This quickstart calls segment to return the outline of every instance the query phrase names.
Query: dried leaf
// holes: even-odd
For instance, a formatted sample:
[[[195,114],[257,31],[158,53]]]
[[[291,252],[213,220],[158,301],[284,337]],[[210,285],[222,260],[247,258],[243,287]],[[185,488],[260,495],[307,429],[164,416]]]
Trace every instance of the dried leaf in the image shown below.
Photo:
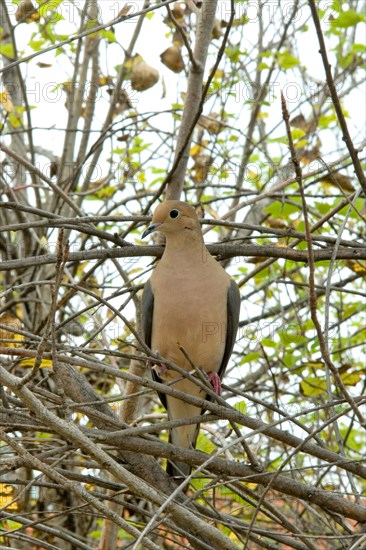
[[[197,215],[199,219],[203,219],[205,216],[205,212],[204,208],[202,204],[199,204],[195,209]]]
[[[118,18],[122,18],[122,17],[126,16],[132,7],[132,5],[130,4],[125,4],[120,11],[118,15]]]
[[[140,55],[136,55],[132,60],[131,77],[131,82],[132,88],[138,91],[144,91],[154,86],[158,82],[159,78],[159,72],[154,68],[149,65],[144,61]]]
[[[320,149],[318,145],[309,150],[306,150],[301,153],[301,157],[300,160],[305,164],[307,164],[319,158],[320,156]]]
[[[20,319],[9,311],[6,311],[0,315],[0,324],[4,325],[12,329],[11,331],[0,327],[0,340],[16,340],[21,341],[24,337],[15,331],[22,329],[22,323]],[[17,347],[21,344],[14,342],[1,342],[0,346],[11,348]]]
[[[15,18],[17,22],[26,23],[30,23],[39,20],[40,16],[36,9],[31,0],[24,0],[19,3],[17,10],[15,14]]]
[[[180,48],[176,44],[166,49],[160,56],[161,62],[171,70],[176,73],[179,73],[184,70],[185,65],[183,59]]]
[[[335,186],[342,188],[345,191],[351,192],[355,191],[355,189],[351,182],[349,177],[338,172],[334,172],[326,174],[322,177],[320,181]]]
[[[222,129],[222,124],[219,120],[215,120],[220,116],[216,113],[212,113],[208,116],[206,116],[202,115],[199,120],[199,124],[204,128],[211,134],[217,135]]]
[[[297,116],[290,120],[290,124],[291,126],[296,128],[301,129],[306,133],[310,133],[315,131],[317,126],[317,121],[314,119],[307,121],[304,116],[301,114]]]
[[[130,134],[124,134],[122,135],[118,137],[117,136],[117,141],[122,142],[126,142],[130,138]]]
[[[288,227],[284,220],[280,218],[271,218],[271,217],[266,220],[266,223],[269,227],[279,229],[285,229]]]
[[[11,112],[15,109],[14,108],[13,104],[10,98],[10,94],[6,91],[0,93],[0,102],[1,104],[4,108],[7,113]]]
[[[201,182],[205,181],[208,175],[210,167],[212,163],[213,159],[210,155],[204,154],[200,154],[195,156],[195,163],[192,169],[192,177],[195,182]]]
[[[213,27],[212,32],[212,39],[219,39],[222,35],[223,34],[222,29],[222,22],[219,20],[215,18]]]
[[[178,3],[175,3],[171,9],[172,14],[178,23],[182,23],[184,19],[185,13],[185,5],[177,2]]]
[[[52,161],[50,165],[50,178],[51,178],[58,175],[58,169],[59,167],[57,162],[56,161]]]

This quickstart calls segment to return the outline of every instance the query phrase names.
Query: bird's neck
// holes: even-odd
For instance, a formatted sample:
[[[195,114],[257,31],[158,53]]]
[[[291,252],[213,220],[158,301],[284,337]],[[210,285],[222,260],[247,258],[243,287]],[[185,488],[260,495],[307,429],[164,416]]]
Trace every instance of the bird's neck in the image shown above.
[[[163,257],[164,262],[168,262],[177,267],[183,264],[188,266],[199,263],[206,263],[208,258],[210,256],[203,240],[201,233],[190,232],[186,234],[182,233],[173,235],[168,235],[166,241],[166,246]]]

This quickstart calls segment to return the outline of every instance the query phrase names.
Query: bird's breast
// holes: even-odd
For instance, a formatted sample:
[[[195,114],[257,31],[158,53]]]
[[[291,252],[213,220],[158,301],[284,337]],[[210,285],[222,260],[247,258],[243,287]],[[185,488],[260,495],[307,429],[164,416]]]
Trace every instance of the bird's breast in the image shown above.
[[[184,368],[191,370],[189,362],[184,356],[178,345],[182,346],[196,366],[200,366],[208,372],[217,371],[220,367],[225,348],[226,337],[228,277],[223,270],[222,276],[212,276],[211,272],[195,274],[193,270],[187,272],[181,271],[177,273],[166,272],[162,271],[152,278],[152,288],[154,295],[153,327],[152,336],[152,349],[159,352],[162,356]]]

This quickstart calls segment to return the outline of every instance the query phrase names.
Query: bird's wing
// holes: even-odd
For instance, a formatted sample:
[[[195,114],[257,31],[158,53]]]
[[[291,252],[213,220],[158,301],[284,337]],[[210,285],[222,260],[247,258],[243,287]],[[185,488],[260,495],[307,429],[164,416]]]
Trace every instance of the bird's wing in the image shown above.
[[[223,377],[235,343],[239,321],[240,305],[240,293],[237,284],[231,279],[227,295],[227,324],[225,348],[224,354],[218,374],[222,380]]]
[[[151,348],[152,336],[153,315],[154,309],[154,296],[151,283],[150,281],[147,281],[144,288],[142,299],[141,309],[142,315],[142,335],[143,339],[147,346]],[[158,392],[160,400],[165,408],[167,409],[167,405],[166,394]],[[163,382],[154,369],[151,369],[152,377],[154,381],[161,383]]]

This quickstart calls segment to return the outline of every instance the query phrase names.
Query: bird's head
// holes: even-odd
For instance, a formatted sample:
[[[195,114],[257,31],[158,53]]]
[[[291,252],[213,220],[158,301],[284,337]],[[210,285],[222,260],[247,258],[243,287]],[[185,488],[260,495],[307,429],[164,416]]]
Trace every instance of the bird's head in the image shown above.
[[[156,209],[153,215],[152,222],[142,235],[143,238],[155,231],[159,231],[166,235],[182,234],[190,232],[201,234],[200,224],[195,209],[190,205],[182,201],[168,200],[159,205]]]

